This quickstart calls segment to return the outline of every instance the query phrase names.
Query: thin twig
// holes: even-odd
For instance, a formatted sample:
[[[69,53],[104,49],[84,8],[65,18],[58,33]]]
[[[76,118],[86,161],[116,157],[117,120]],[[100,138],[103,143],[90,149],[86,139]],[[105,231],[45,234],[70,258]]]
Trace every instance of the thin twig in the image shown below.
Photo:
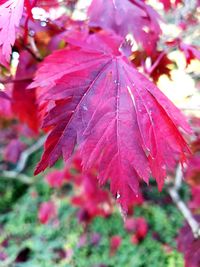
[[[158,65],[167,52],[165,51],[163,51],[157,58],[155,61],[148,70],[147,70],[149,75],[151,75]]]
[[[2,170],[1,173],[0,172],[2,179],[4,176],[7,180],[8,179],[18,180],[26,184],[32,184],[33,182],[33,180],[28,176],[22,173],[21,172],[25,169],[28,159],[31,155],[42,147],[46,139],[46,136],[43,136],[35,143],[30,147],[22,152],[16,167],[14,170]]]
[[[36,45],[33,37],[31,36],[29,36],[29,45],[23,43],[23,41],[21,41],[21,43],[24,49],[28,51],[36,61],[40,62],[42,61],[42,57]]]
[[[195,238],[199,238],[200,236],[200,225],[193,216],[192,212],[182,200],[180,197],[179,193],[179,189],[181,188],[183,174],[182,173],[181,165],[178,165],[175,178],[174,185],[168,188],[169,195],[170,195],[173,201],[176,205],[188,223],[192,231]]]
[[[35,40],[32,36],[29,36],[29,41],[31,49],[31,50],[37,59],[37,60],[42,61],[42,57],[39,50],[36,45]]]
[[[24,46],[24,49],[28,51],[36,61],[41,62],[42,60],[42,58],[37,56],[38,55],[34,55],[36,54],[31,50],[32,49],[27,46]]]
[[[179,163],[176,170],[176,174],[175,178],[174,187],[177,191],[180,190],[182,183],[183,176],[182,167],[180,163]]]
[[[17,180],[25,184],[29,185],[33,183],[33,180],[31,179],[32,178],[26,175],[21,173],[20,175],[18,172],[14,171],[7,171],[5,170],[1,172],[1,178],[5,177],[6,179]]]
[[[30,147],[22,152],[20,158],[14,171],[17,173],[19,173],[23,171],[26,165],[27,161],[30,156],[31,155],[42,147],[46,139],[46,136],[41,137],[36,143],[35,143]]]

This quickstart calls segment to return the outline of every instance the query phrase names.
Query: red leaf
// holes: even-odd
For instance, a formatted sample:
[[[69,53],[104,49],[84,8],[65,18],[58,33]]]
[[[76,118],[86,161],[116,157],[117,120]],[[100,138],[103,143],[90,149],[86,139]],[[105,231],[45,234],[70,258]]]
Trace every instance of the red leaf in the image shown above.
[[[148,231],[148,225],[145,219],[141,217],[140,218],[136,218],[136,235],[138,240],[140,240],[144,239],[144,238],[146,235]]]
[[[165,10],[167,11],[171,8],[175,7],[180,3],[182,3],[182,0],[177,0],[173,1],[169,0],[157,0],[163,4]]]
[[[17,28],[19,27],[20,22],[23,12],[24,4],[24,0],[17,0],[19,1],[11,0],[7,0],[6,2],[2,3],[0,3],[0,51],[0,64],[1,64],[5,65],[5,61],[10,62],[11,46],[15,44],[14,43],[15,41]]]
[[[38,72],[33,86],[41,86],[41,101],[55,102],[44,119],[43,126],[52,128],[45,145],[45,151],[35,173],[36,174],[53,165],[62,154],[66,162],[70,158],[76,145],[80,145],[83,166],[85,170],[97,165],[99,173],[99,179],[102,184],[110,177],[112,193],[119,198],[117,199],[125,209],[131,198],[132,193],[138,194],[139,182],[142,179],[148,183],[149,177],[153,174],[161,190],[166,174],[166,168],[174,167],[176,155],[181,162],[185,161],[185,154],[188,150],[187,146],[178,129],[181,128],[190,133],[190,128],[178,109],[162,94],[156,86],[136,70],[119,51],[120,41],[113,36],[96,34],[89,45],[85,42],[83,48],[77,47],[61,50],[54,53],[45,60]]]
[[[93,27],[100,27],[103,29],[110,29],[114,31],[118,34],[122,36],[126,36],[127,34],[132,33],[135,39],[138,43],[142,44],[143,48],[149,53],[153,52],[156,46],[161,30],[158,23],[159,19],[159,15],[149,6],[143,2],[138,0],[122,0],[109,0],[105,1],[101,0],[93,0],[90,6],[88,11],[89,21],[89,25]]]
[[[52,172],[48,173],[46,177],[45,178],[50,186],[56,188],[60,188],[63,184],[65,180],[69,180],[70,179],[70,175],[67,171],[63,170],[55,170]]]
[[[110,242],[110,253],[112,257],[115,253],[116,253],[119,248],[121,244],[122,239],[121,236],[117,235],[113,236],[112,235]]]
[[[20,54],[20,59],[16,75],[16,80],[13,87],[12,96],[12,108],[14,113],[20,120],[22,122],[26,123],[29,127],[31,129],[36,133],[38,132],[39,121],[36,100],[36,93],[35,89],[28,90],[27,87],[32,81],[32,78],[36,69],[36,63],[35,61],[27,51],[22,51]],[[23,100],[26,99],[26,101]]]
[[[200,238],[196,239],[195,239],[191,230],[191,229],[188,224],[185,224],[185,225],[180,231],[177,242],[178,242],[178,250],[184,254],[185,262],[185,267],[199,267],[200,265]],[[196,216],[196,218],[200,223],[200,216]]]
[[[139,240],[138,240],[136,235],[134,233],[131,237],[130,242],[135,245],[137,245],[139,242]]]
[[[154,54],[151,55],[151,59],[152,63],[150,69],[145,68],[145,72],[151,76],[155,83],[156,82],[157,82],[160,76],[164,74],[168,76],[170,79],[171,75],[171,69],[170,65],[173,65],[174,63],[174,61],[170,60],[167,55],[165,51],[161,52],[159,51],[155,51]]]
[[[56,218],[57,216],[57,210],[55,204],[53,202],[49,201],[50,202],[43,202],[40,206],[38,214],[38,218],[39,220],[42,224],[46,224],[51,220]]]
[[[144,69],[145,73],[146,73],[152,78],[154,82],[157,82],[160,76],[164,74],[168,76],[170,79],[171,73],[171,65],[175,65],[174,61],[170,60],[167,55],[165,51],[159,51],[155,50],[148,58],[148,55],[143,51],[136,51],[133,53],[132,54],[132,62],[133,62],[135,66],[140,67],[141,65]],[[147,66],[147,59],[150,60],[150,66]]]
[[[184,53],[186,59],[187,65],[190,64],[190,63],[192,59],[196,59],[200,60],[200,52],[197,47],[190,45],[184,43],[180,41],[179,46],[180,50]]]
[[[136,222],[134,218],[129,218],[127,219],[126,220],[124,225],[124,229],[128,232],[130,232],[130,233],[135,231],[136,226]]]
[[[56,170],[48,174],[47,175],[45,178],[50,186],[53,187],[58,188],[62,186],[64,181],[64,175],[62,170]]]
[[[80,223],[81,222],[87,223],[92,221],[91,220],[97,216],[101,216],[105,217],[109,215],[111,210],[111,201],[108,192],[100,188],[99,189],[98,181],[91,171],[90,173],[77,175],[79,176],[78,177],[74,177],[77,188],[76,192],[80,192],[73,197],[71,201],[73,205],[80,207],[81,210],[80,210],[78,215],[79,219]]]
[[[125,222],[125,223],[124,227],[126,231],[131,233],[134,232],[133,239],[138,241],[137,242],[137,243],[141,240],[143,240],[146,235],[148,231],[148,227],[147,223],[145,219],[141,217],[137,217],[139,218],[128,218]]]

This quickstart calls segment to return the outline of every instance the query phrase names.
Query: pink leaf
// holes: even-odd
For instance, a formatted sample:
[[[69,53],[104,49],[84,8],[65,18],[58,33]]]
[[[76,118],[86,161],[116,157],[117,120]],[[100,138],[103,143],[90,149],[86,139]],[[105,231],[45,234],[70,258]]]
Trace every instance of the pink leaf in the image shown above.
[[[55,170],[52,172],[48,173],[46,177],[45,178],[50,186],[55,188],[59,188],[63,185],[65,178],[65,172],[62,170]]]
[[[0,54],[1,64],[5,65],[5,61],[10,62],[11,46],[14,45],[14,44],[18,27],[23,13],[24,1],[25,0],[21,0],[15,1],[17,0],[8,0],[0,5]]]
[[[124,229],[128,232],[130,232],[130,233],[135,231],[136,226],[136,222],[134,218],[129,218],[127,219],[126,220],[124,225]]]
[[[7,99],[5,100],[10,100],[10,98],[5,92],[1,91],[0,92],[0,98]]]
[[[10,141],[10,142],[5,148],[4,154],[4,158],[5,160],[13,163],[17,163],[17,161],[18,161],[21,154],[25,147],[25,144],[21,142],[21,141],[17,139],[14,139]]]

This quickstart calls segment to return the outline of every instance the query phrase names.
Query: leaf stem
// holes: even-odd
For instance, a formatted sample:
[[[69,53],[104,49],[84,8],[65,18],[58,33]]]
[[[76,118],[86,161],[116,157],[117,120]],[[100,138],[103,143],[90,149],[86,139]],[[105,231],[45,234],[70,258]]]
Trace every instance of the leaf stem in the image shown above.
[[[27,161],[30,156],[31,155],[42,147],[46,139],[46,136],[42,136],[39,140],[30,147],[22,152],[20,158],[14,171],[17,173],[19,173],[23,171],[26,165]]]
[[[183,201],[180,197],[179,192],[180,187],[181,189],[183,175],[182,172],[181,165],[179,164],[176,172],[174,184],[173,186],[168,187],[168,192],[171,197],[173,201],[176,205],[179,210],[182,214],[189,225],[192,231],[195,238],[199,238],[200,236],[200,225],[193,216],[192,212],[191,211]]]

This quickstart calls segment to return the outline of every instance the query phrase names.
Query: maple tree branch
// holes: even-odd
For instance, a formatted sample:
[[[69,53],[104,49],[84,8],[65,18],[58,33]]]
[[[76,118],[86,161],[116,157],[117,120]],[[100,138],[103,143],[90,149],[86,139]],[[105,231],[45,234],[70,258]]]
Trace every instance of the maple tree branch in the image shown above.
[[[41,62],[42,60],[42,59],[39,55],[39,57],[34,53],[30,47],[26,46],[24,46],[24,49],[28,51],[36,61]]]
[[[180,187],[181,189],[183,175],[182,172],[181,165],[179,164],[177,168],[175,178],[174,185],[169,187],[168,188],[168,192],[171,197],[171,198],[176,205],[179,210],[182,214],[189,225],[192,231],[195,238],[199,238],[200,236],[200,225],[193,216],[192,212],[191,211],[180,197],[179,192]]]
[[[5,179],[18,180],[23,183],[29,185],[33,183],[33,180],[31,179],[32,178],[26,175],[21,173],[20,175],[18,172],[14,171],[7,171],[5,170],[1,172],[1,178],[5,178],[3,177],[7,178]]]
[[[39,140],[30,147],[22,152],[20,158],[14,171],[17,173],[21,173],[24,169],[28,160],[28,159],[30,156],[31,155],[38,150],[43,146],[46,139],[46,136],[42,136]]]
[[[31,48],[31,50],[37,59],[37,60],[42,61],[42,57],[40,53],[38,48],[37,48],[34,38],[30,36],[29,39],[30,44]]]
[[[151,75],[152,73],[158,65],[166,53],[165,49],[157,58],[154,63],[153,63],[148,71],[148,74]]]
[[[31,36],[29,36],[29,45],[25,45],[22,41],[21,43],[24,49],[27,50],[36,61],[41,62],[43,58],[42,57],[39,51],[39,50],[36,45],[35,42],[34,38]]]
[[[5,170],[1,171],[1,175],[2,179],[4,177],[9,179],[18,180],[26,184],[32,184],[33,182],[34,181],[30,177],[25,174],[21,173],[24,170],[29,157],[31,155],[42,147],[46,139],[46,136],[42,136],[38,141],[28,148],[22,152],[16,167],[14,170]]]
[[[174,187],[177,191],[181,188],[183,176],[181,163],[180,165],[180,162],[177,167],[175,176]]]

